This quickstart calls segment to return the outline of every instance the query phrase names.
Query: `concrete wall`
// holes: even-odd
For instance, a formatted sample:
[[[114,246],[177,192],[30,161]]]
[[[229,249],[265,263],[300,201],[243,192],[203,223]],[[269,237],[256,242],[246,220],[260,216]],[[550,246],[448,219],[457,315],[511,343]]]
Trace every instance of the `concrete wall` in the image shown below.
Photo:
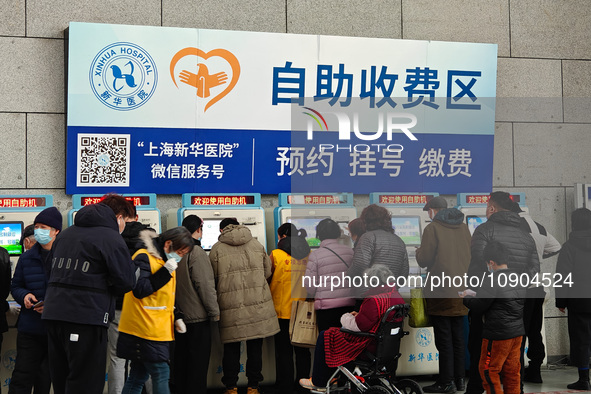
[[[496,190],[525,191],[531,214],[563,243],[568,235],[567,215],[573,210],[573,183],[591,181],[591,161],[585,159],[591,148],[591,117],[589,92],[591,87],[591,3],[587,0],[371,0],[138,0],[69,0],[50,0],[38,1],[0,0],[0,133],[2,140],[0,155],[8,165],[0,166],[0,194],[53,193],[56,205],[63,213],[71,208],[71,198],[65,194],[65,164],[64,30],[70,21],[318,34],[492,43],[498,44],[498,95],[495,142],[494,185]],[[549,355],[557,357],[569,353],[565,318],[546,318]],[[180,207],[180,196],[159,196],[158,203],[162,212]],[[270,215],[277,202],[275,196],[265,196],[263,203]],[[356,204],[360,209],[368,203],[367,196],[356,196]],[[558,315],[550,300],[546,309],[547,316]],[[544,263],[544,269],[552,272],[555,260]]]

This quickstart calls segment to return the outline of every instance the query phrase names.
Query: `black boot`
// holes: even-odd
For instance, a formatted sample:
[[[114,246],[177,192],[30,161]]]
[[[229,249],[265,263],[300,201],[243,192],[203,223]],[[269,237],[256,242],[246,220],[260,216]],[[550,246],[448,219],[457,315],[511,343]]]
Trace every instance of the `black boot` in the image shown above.
[[[533,383],[543,383],[541,376],[540,370],[540,366],[538,365],[534,365],[530,363],[524,370],[524,372],[523,381]]]
[[[589,370],[588,368],[586,369],[579,369],[578,371],[579,375],[579,379],[577,382],[567,385],[567,388],[575,390],[582,390],[587,391],[591,390],[591,385],[589,379]]]

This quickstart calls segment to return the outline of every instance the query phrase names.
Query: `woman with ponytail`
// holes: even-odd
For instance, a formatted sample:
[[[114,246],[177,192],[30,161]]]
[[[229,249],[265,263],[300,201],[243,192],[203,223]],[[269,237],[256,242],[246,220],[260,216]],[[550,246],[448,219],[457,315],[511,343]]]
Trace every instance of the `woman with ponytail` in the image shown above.
[[[308,348],[304,348],[291,345],[289,334],[292,301],[306,298],[306,293],[302,286],[301,278],[305,272],[310,248],[306,240],[307,233],[304,229],[298,230],[292,223],[284,223],[278,229],[278,242],[277,249],[273,250],[270,256],[272,263],[272,275],[270,283],[270,288],[281,331],[275,335],[276,383],[279,392],[291,392],[300,386],[296,384],[300,379],[309,376],[311,365],[311,354]],[[296,362],[295,367],[296,376],[294,380],[294,372],[293,353],[295,353]]]

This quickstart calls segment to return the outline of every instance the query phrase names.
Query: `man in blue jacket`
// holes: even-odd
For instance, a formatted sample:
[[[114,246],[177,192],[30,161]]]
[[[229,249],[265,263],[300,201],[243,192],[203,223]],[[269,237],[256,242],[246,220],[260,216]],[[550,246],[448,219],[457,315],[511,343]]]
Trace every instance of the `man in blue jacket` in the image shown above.
[[[44,268],[46,260],[56,237],[62,229],[63,217],[55,207],[50,207],[39,213],[34,220],[34,235],[37,242],[19,258],[11,284],[11,291],[15,300],[21,307],[17,327],[17,356],[15,366],[9,386],[9,393],[31,393],[34,385],[36,393],[45,394],[50,392],[50,381],[47,360],[47,333],[41,317],[47,284]]]
[[[107,328],[115,313],[115,296],[132,290],[136,281],[136,268],[132,261],[127,247],[120,234],[125,226],[125,219],[134,217],[130,206],[122,196],[112,194],[107,196],[99,203],[83,207],[75,216],[74,225],[64,230],[54,242],[49,270],[49,277],[43,315],[48,331],[50,373],[55,394],[75,393],[102,394],[105,378],[107,347]]]

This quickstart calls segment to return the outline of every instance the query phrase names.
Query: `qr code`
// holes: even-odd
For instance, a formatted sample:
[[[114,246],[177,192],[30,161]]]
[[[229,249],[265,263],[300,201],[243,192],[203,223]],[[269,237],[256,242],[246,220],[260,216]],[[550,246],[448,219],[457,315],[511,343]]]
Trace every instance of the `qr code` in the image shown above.
[[[129,186],[129,167],[130,135],[126,134],[78,134],[78,155],[77,178],[77,186]]]

